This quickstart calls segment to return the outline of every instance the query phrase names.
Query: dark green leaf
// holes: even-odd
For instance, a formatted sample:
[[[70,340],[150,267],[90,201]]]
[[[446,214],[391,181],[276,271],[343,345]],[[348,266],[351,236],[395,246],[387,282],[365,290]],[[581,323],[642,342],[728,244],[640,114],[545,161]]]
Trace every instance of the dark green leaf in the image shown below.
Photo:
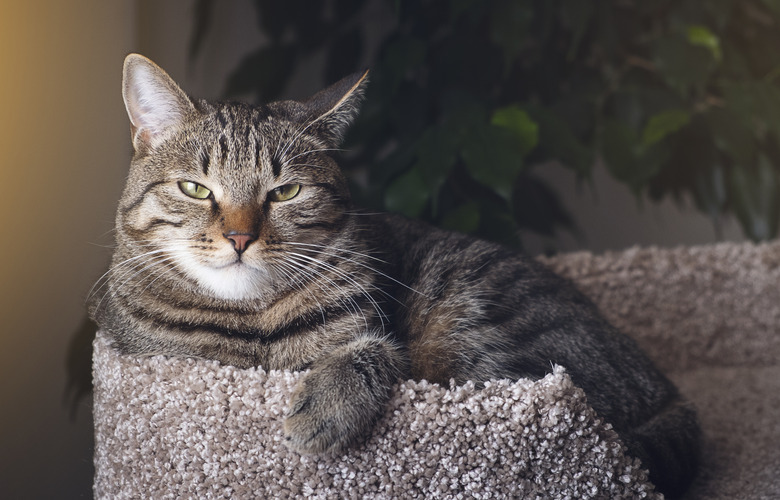
[[[435,127],[425,131],[417,146],[417,160],[414,168],[420,172],[427,186],[433,191],[438,190],[449,175],[457,159],[458,138],[445,127]]]
[[[537,177],[529,174],[522,174],[518,180],[513,196],[513,211],[516,222],[519,228],[528,229],[542,235],[553,236],[556,227],[574,229],[574,223],[571,216],[562,204],[558,196],[547,184]]]
[[[723,86],[724,95],[730,109],[734,110],[744,123],[755,123],[758,119],[764,129],[774,129],[776,133],[780,132],[780,89],[773,84],[761,81],[749,81],[737,83],[730,83]]]
[[[572,38],[570,47],[567,56],[567,60],[572,60],[576,56],[583,38],[593,16],[594,12],[594,2],[578,0],[564,0],[561,4],[561,10],[572,30]]]
[[[378,188],[383,188],[389,184],[391,180],[397,178],[411,167],[415,158],[415,153],[412,147],[404,144],[403,147],[399,147],[392,150],[388,156],[372,166],[369,171],[369,183]]]
[[[722,58],[722,54],[720,38],[708,28],[705,26],[698,25],[688,26],[687,33],[688,40],[692,45],[702,47],[710,51],[714,60],[720,62]]]
[[[511,246],[517,247],[521,246],[518,228],[509,207],[506,203],[496,203],[494,200],[484,199],[479,200],[480,218],[479,234],[483,237]]]
[[[492,189],[506,200],[510,200],[513,183],[518,173],[523,167],[522,157],[513,141],[513,135],[502,128],[490,125],[476,128],[465,140],[461,152],[461,156],[469,173],[475,180]]]
[[[710,216],[713,220],[717,221],[725,209],[728,198],[726,186],[725,169],[719,164],[714,164],[709,168],[701,170],[695,178],[692,192],[695,203],[700,210]]]
[[[764,119],[765,123],[769,128],[774,130],[776,134],[780,134],[780,88],[772,84],[764,82],[756,82],[755,97],[757,103],[760,107],[760,111],[759,115]]]
[[[404,37],[393,42],[387,47],[385,56],[382,62],[385,70],[392,80],[391,84],[391,88],[395,89],[407,75],[407,73],[422,64],[425,60],[427,49],[426,44],[421,40],[411,37]]]
[[[459,141],[470,135],[475,128],[483,126],[488,118],[488,111],[484,103],[480,102],[472,96],[462,91],[455,91],[442,95],[440,100],[443,116],[443,126]]]
[[[390,93],[382,96],[384,103],[381,107],[381,114],[380,119],[390,126],[390,131],[393,135],[393,139],[412,145],[416,144],[425,129],[435,125],[430,122],[430,117],[425,113],[430,97],[419,87],[408,82],[400,82]]]
[[[655,53],[656,64],[669,84],[683,92],[692,86],[702,86],[707,81],[715,66],[715,60],[711,52],[707,49],[693,45],[683,38],[676,36],[662,37],[656,44]]]
[[[518,150],[521,156],[525,156],[538,145],[539,137],[539,127],[530,117],[527,113],[518,106],[515,105],[497,109],[493,115],[491,120],[491,124],[509,130],[513,134],[517,141]]]
[[[441,224],[444,228],[464,233],[472,233],[478,228],[480,220],[479,206],[472,202],[467,204],[459,206],[447,213],[443,218]]]
[[[421,173],[416,169],[413,168],[393,181],[388,187],[385,193],[385,206],[391,211],[401,213],[410,217],[418,217],[422,212],[426,204],[430,198],[430,193]]]
[[[642,146],[650,146],[659,142],[671,134],[676,132],[690,122],[690,113],[684,110],[674,109],[661,112],[651,117],[644,129],[642,136]]]
[[[736,78],[737,80],[741,80],[747,77],[751,77],[752,71],[745,53],[741,52],[738,48],[731,44],[726,44],[723,48],[723,60],[721,63],[721,70],[724,76],[726,75],[730,78]]]
[[[615,120],[611,120],[604,124],[602,136],[602,151],[607,169],[617,180],[625,183],[637,191],[658,172],[664,159],[662,153],[667,150],[657,147],[645,148],[639,141],[635,132],[631,127]]]
[[[593,154],[573,132],[569,124],[552,111],[539,106],[530,106],[527,110],[539,127],[539,147],[546,159],[557,159],[565,166],[584,176],[590,172],[593,164]]]
[[[637,177],[636,168],[636,163],[638,144],[638,140],[633,129],[626,125],[615,120],[610,120],[605,124],[602,134],[602,152],[607,169],[616,179],[632,185]]]
[[[722,86],[722,91],[728,107],[735,112],[738,116],[749,122],[758,112],[752,84],[747,82],[727,82]]]
[[[776,171],[765,156],[761,155],[755,169],[738,167],[731,170],[730,182],[730,192],[736,215],[748,237],[757,241],[770,239],[777,236],[778,222],[778,215],[780,211],[780,204],[778,198],[779,189],[778,176]]]
[[[505,66],[509,66],[520,53],[527,41],[527,32],[529,25],[533,18],[533,9],[530,3],[510,1],[511,2],[496,2],[493,7],[489,34],[492,42],[504,51]]]
[[[773,11],[778,15],[780,15],[780,0],[761,0],[761,2]]]
[[[749,165],[754,163],[758,147],[755,136],[748,123],[743,120],[728,108],[712,108],[704,117],[708,126],[713,142],[718,149],[730,157],[736,164]]]

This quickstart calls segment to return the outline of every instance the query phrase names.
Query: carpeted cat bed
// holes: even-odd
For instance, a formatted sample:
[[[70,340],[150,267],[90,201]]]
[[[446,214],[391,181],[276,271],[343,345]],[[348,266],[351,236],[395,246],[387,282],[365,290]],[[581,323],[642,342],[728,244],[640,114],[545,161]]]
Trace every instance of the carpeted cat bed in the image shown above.
[[[425,383],[406,382],[396,387],[390,408],[370,438],[344,455],[300,456],[284,448],[280,424],[288,396],[299,374],[237,369],[202,360],[124,357],[115,353],[100,334],[96,340],[94,360],[96,451],[95,495],[99,498],[283,498],[291,496],[323,498],[659,498],[637,461],[626,456],[614,432],[594,414],[582,392],[572,385],[562,366],[540,381],[496,381],[480,391],[468,386],[446,388]],[[698,408],[704,434],[702,469],[686,499],[780,498],[780,242],[766,245],[732,244],[673,249],[635,249],[602,255],[576,253],[543,260],[555,270],[575,280],[614,324],[636,339]]]

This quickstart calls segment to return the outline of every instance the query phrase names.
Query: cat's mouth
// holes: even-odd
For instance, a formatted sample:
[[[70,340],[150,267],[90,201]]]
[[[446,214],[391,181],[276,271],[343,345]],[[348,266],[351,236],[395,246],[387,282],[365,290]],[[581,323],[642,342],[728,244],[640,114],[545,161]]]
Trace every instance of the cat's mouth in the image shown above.
[[[256,267],[246,260],[242,254],[235,254],[232,256],[222,256],[219,258],[211,260],[208,264],[211,268],[217,271],[226,270],[238,270],[243,269],[250,270]]]
[[[217,265],[212,267],[216,270],[224,270],[237,268],[248,267],[248,265],[242,260],[240,256],[231,262],[226,263]]]

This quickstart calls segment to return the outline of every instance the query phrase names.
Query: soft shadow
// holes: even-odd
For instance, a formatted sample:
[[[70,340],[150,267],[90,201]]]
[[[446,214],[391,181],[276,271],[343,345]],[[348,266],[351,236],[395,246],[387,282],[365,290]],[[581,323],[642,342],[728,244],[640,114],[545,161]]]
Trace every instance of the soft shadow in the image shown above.
[[[69,407],[71,421],[76,419],[79,402],[92,391],[92,355],[93,349],[92,344],[98,327],[92,320],[85,316],[79,327],[72,333],[66,360],[67,381],[64,393],[64,405]]]

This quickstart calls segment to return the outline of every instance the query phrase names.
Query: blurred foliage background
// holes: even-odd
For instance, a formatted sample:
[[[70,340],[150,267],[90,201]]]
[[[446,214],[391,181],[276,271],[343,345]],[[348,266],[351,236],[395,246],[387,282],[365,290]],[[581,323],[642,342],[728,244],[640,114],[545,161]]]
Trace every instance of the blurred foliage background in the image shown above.
[[[777,237],[780,164],[780,0],[434,0],[330,0],[321,2],[254,0],[257,28],[268,40],[245,58],[226,81],[225,97],[252,94],[260,103],[278,98],[296,71],[318,55],[324,58],[322,79],[329,83],[358,70],[368,58],[371,82],[363,110],[347,139],[343,161],[359,205],[397,212],[520,247],[520,229],[548,235],[560,230],[576,231],[575,219],[566,212],[555,191],[536,174],[547,165],[558,163],[586,182],[599,164],[641,200],[689,199],[718,226],[724,215],[735,215],[748,238],[762,240]],[[217,1],[198,0],[190,56],[198,55]],[[364,20],[368,3],[385,1],[393,15],[380,29]]]

